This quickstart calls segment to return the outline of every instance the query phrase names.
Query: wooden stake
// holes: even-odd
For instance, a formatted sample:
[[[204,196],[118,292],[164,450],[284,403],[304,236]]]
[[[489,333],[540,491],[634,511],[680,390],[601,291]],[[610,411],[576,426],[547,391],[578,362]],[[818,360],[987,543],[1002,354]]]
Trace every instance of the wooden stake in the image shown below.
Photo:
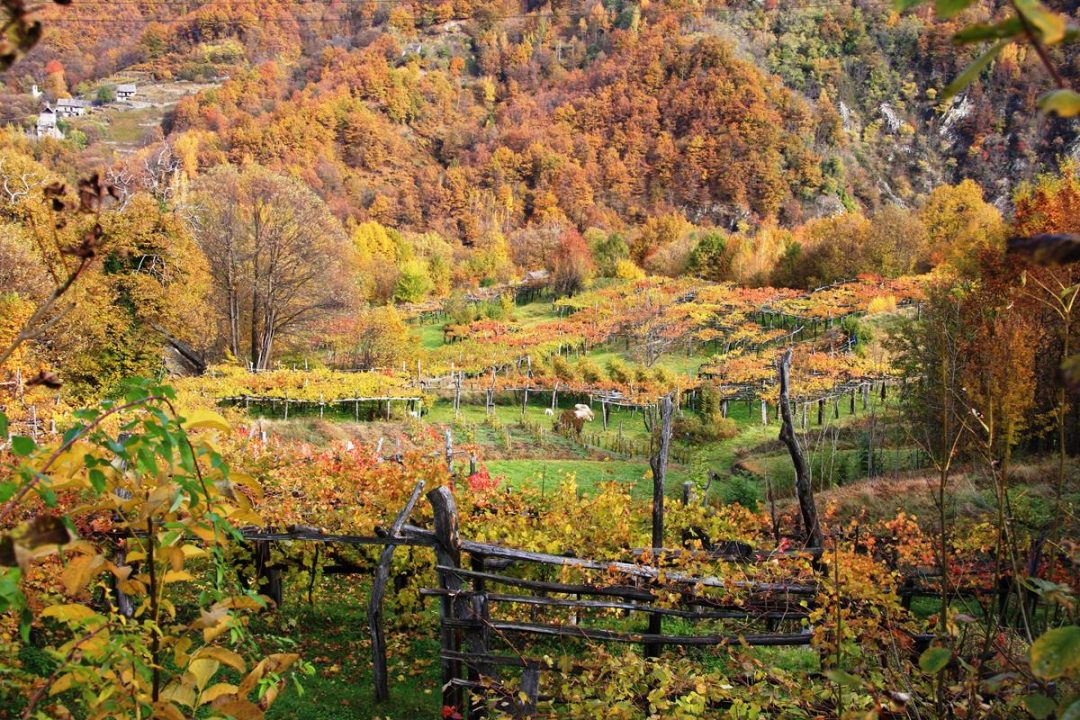
[[[385,594],[386,585],[390,574],[395,545],[391,544],[383,548],[373,581],[368,608],[368,617],[372,643],[374,684],[376,698],[379,702],[389,700],[388,679],[385,640],[382,624],[382,601]],[[390,529],[389,535],[392,539],[398,537],[407,519],[419,498],[424,486],[424,480],[419,480],[406,504],[396,517]]]

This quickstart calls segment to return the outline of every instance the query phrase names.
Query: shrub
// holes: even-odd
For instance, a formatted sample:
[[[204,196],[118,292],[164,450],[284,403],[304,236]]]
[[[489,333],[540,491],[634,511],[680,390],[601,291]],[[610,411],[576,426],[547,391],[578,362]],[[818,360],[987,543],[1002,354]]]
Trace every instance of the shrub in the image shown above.
[[[628,280],[632,281],[637,280],[644,279],[646,275],[645,271],[638,266],[631,260],[626,259],[617,261],[615,265],[614,272],[614,276],[619,279]]]
[[[568,437],[580,438],[585,421],[585,419],[577,416],[574,411],[570,409],[562,410],[562,412],[554,424],[555,431]]]
[[[616,383],[627,384],[632,380],[631,371],[624,362],[617,358],[611,358],[606,365],[606,369],[609,379]]]
[[[720,496],[725,504],[736,504],[749,509],[757,509],[764,498],[760,487],[752,477],[737,473],[732,475],[730,481],[721,487]]]
[[[886,296],[873,298],[869,303],[867,309],[867,314],[871,315],[883,313],[888,313],[895,312],[897,307],[897,300],[895,296],[890,295]]]
[[[734,420],[718,416],[699,417],[695,415],[686,414],[675,419],[673,425],[673,437],[680,441],[697,443],[718,441],[735,437],[738,433],[737,425]]]
[[[585,357],[578,361],[577,372],[584,381],[590,383],[597,383],[603,379],[603,373],[599,366],[594,362]]]
[[[552,355],[549,359],[553,374],[561,381],[568,382],[575,380],[575,374],[574,369],[566,359],[559,355]]]

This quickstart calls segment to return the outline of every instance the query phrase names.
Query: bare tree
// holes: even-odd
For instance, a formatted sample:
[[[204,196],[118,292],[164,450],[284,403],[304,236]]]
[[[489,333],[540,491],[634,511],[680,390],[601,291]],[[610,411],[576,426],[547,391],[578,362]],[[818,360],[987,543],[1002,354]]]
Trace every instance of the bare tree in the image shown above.
[[[820,548],[823,544],[823,538],[818,519],[812,484],[811,468],[801,447],[794,426],[791,409],[789,389],[792,352],[790,348],[783,353],[777,364],[779,377],[780,391],[779,403],[782,420],[782,424],[779,438],[787,447],[795,468],[795,486],[808,547]]]
[[[219,301],[219,312],[229,350],[238,358],[243,356],[244,345],[253,369],[269,368],[276,341],[281,337],[297,331],[315,319],[345,305],[345,289],[341,281],[345,242],[343,230],[319,197],[297,181],[277,175],[254,165],[242,169],[222,168],[205,177],[199,189],[200,219],[194,231],[209,259]]]
[[[34,192],[38,191],[45,186],[46,182],[45,178],[34,173],[17,169],[5,158],[0,158],[0,188],[3,192],[3,198],[9,206],[17,204]]]

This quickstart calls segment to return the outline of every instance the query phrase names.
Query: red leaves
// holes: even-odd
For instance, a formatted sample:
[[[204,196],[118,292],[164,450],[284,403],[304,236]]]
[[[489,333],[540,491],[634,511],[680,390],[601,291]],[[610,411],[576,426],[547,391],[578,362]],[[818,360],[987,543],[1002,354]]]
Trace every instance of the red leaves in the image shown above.
[[[456,706],[447,706],[443,705],[441,717],[445,720],[463,720],[463,716],[458,711]]]
[[[478,471],[467,478],[467,484],[471,492],[478,493],[485,493],[493,491],[498,487],[500,481],[498,477],[492,477],[486,467],[481,467]]]

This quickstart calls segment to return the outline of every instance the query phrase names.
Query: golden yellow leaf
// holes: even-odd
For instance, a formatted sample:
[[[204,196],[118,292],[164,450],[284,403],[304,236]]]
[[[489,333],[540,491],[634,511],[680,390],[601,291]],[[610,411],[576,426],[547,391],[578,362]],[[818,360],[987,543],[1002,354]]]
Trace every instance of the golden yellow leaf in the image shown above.
[[[218,661],[241,672],[246,671],[246,664],[243,658],[236,653],[221,647],[212,646],[208,646],[201,649],[196,653],[196,657],[201,658],[210,658]]]
[[[177,708],[171,703],[163,700],[153,705],[153,720],[186,720],[186,716]]]
[[[50,606],[41,612],[41,617],[53,617],[65,623],[83,621],[91,618],[100,617],[97,613],[87,606],[75,603]]]
[[[194,679],[197,687],[200,691],[206,687],[209,681],[220,668],[221,663],[213,659],[197,657],[190,662],[187,669]]]
[[[182,426],[187,430],[191,430],[201,428],[206,428],[218,430],[224,432],[229,432],[231,427],[225,419],[219,414],[215,412],[207,410],[196,410],[189,412]]]
[[[137,580],[125,580],[117,583],[117,587],[121,591],[131,596],[140,595],[145,592],[145,584]]]
[[[267,667],[267,659],[263,659],[244,677],[239,686],[239,694],[246,697],[256,686],[265,674]]]
[[[189,659],[188,651],[193,643],[192,639],[189,637],[183,637],[175,645],[173,649],[174,659],[177,665],[182,667],[186,665]]]
[[[200,704],[206,704],[222,698],[227,700],[235,698],[238,689],[236,685],[225,683],[217,683],[204,691],[200,697]]]
[[[296,653],[277,653],[269,655],[266,659],[268,661],[269,671],[279,673],[284,671],[296,661],[300,656]]]
[[[248,489],[258,498],[262,498],[263,494],[262,486],[256,478],[248,474],[234,471],[230,473],[230,480],[235,484],[241,485]]]
[[[162,579],[163,584],[168,584],[178,582],[186,582],[193,581],[194,577],[186,571],[167,571]]]
[[[170,483],[165,483],[155,488],[150,494],[144,506],[144,513],[148,513],[162,505],[170,505],[178,489]]]
[[[240,699],[236,699],[219,703],[215,703],[211,706],[219,712],[225,715],[231,716],[235,720],[261,720],[264,716],[263,711],[256,705],[248,700]]]
[[[61,579],[68,594],[73,595],[85,588],[104,565],[106,559],[101,555],[81,555],[71,559],[68,563],[61,575]]]
[[[193,524],[188,528],[194,535],[207,542],[214,542],[217,537],[213,528],[202,524]]]
[[[73,673],[67,673],[58,678],[52,685],[49,690],[49,694],[50,696],[58,694],[67,690],[72,686],[74,679]]]
[[[132,572],[132,566],[126,565],[118,566],[110,562],[106,564],[106,568],[119,580],[123,581],[128,579]]]
[[[206,551],[193,544],[185,544],[180,548],[184,558],[189,558],[202,557],[207,555]]]
[[[173,682],[164,688],[161,695],[164,699],[186,707],[193,707],[196,700],[196,692],[189,682]]]
[[[230,617],[227,608],[215,606],[211,611],[200,611],[200,619],[194,623],[194,627],[203,628],[203,634],[204,642],[209,643],[228,629]]]
[[[171,617],[169,618],[175,619],[176,613],[175,605],[171,601],[166,598],[161,598],[159,602],[160,608],[166,612]]]

